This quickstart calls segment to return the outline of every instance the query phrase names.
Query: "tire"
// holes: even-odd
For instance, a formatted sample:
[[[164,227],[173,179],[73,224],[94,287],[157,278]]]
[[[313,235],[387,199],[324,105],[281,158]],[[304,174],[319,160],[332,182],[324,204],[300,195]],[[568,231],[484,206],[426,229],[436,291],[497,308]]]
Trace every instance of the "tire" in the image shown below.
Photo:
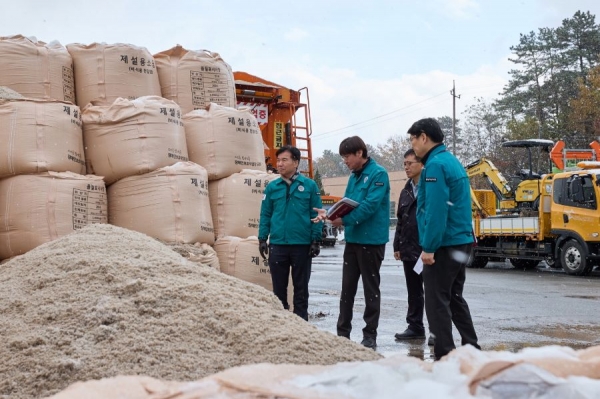
[[[508,260],[510,261],[510,262],[515,268],[520,269],[530,270],[536,268],[539,263],[539,260],[524,259],[520,259],[512,258]]]
[[[591,263],[587,262],[587,249],[582,246],[577,240],[571,239],[564,243],[560,250],[560,262],[565,272],[570,275],[583,276],[589,274],[593,266]]]
[[[484,268],[487,264],[489,260],[488,257],[478,257],[473,255],[472,258],[468,261],[466,266],[469,268]]]

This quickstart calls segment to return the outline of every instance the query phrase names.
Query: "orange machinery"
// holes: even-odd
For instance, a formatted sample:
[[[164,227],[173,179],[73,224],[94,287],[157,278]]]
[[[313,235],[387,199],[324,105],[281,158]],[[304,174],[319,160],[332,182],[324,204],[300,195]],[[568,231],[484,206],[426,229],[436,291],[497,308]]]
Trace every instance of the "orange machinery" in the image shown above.
[[[267,170],[276,170],[276,151],[284,145],[293,145],[300,149],[301,153],[300,171],[309,177],[313,179],[312,151],[310,138],[311,134],[311,119],[308,88],[304,87],[298,90],[293,90],[245,72],[234,72],[235,83],[238,106],[247,106],[251,108],[260,126],[265,147],[265,157]],[[301,102],[301,95],[305,96],[305,102]]]
[[[595,161],[600,160],[600,144],[598,141],[594,141],[589,144],[590,149],[565,149],[565,144],[562,140],[558,140],[550,152],[550,158],[557,168],[564,171],[568,160],[574,160],[575,165],[579,161]]]

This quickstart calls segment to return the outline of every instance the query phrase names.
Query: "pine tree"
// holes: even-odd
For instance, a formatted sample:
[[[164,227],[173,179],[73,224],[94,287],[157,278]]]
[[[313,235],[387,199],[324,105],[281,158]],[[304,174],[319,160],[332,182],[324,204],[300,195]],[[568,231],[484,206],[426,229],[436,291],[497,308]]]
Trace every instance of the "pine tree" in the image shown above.
[[[323,185],[321,175],[318,169],[315,169],[314,178],[314,180],[316,183],[320,192],[321,192],[321,195],[329,195],[329,193],[326,193]]]

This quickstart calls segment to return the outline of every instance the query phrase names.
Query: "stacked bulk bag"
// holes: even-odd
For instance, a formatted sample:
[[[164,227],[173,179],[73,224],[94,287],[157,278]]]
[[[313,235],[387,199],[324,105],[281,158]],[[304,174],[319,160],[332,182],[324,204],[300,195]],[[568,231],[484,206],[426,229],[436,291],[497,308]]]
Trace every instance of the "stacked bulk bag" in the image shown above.
[[[16,175],[38,173],[50,171],[59,172],[72,172],[80,174],[86,173],[80,110],[76,105],[64,102],[27,99],[16,99],[10,100],[0,99],[0,157],[0,178]]]
[[[107,223],[107,206],[105,185],[100,176],[84,176],[70,172],[59,173],[55,172],[48,172],[34,175],[17,175],[0,180],[0,241],[0,260],[23,254],[40,245],[66,235],[91,223]]]
[[[233,237],[222,237],[213,245],[219,259],[220,268],[221,272],[258,285],[272,292],[272,283],[269,266],[267,262],[263,260],[258,251],[258,240],[256,236],[247,238]]]
[[[77,104],[82,108],[94,100],[98,104],[110,104],[120,97],[131,100],[144,96],[161,96],[160,86],[155,61],[146,48],[122,43],[113,44],[99,43],[94,43],[89,45],[77,44],[67,44],[67,49],[73,58],[76,84]]]
[[[209,200],[207,172],[204,168],[191,162],[180,162],[171,166],[167,166],[146,174],[128,177],[118,181],[108,187],[108,222],[114,225],[137,231],[167,243],[182,243],[193,244],[198,242],[212,245],[214,241],[214,232]]]
[[[250,236],[257,236],[258,232],[261,204],[265,187],[280,176],[261,171],[244,169],[240,172],[216,181],[211,181],[209,185],[210,203],[214,227],[217,238],[231,236],[246,238]],[[258,254],[258,246],[256,250]]]
[[[6,37],[0,37],[0,86],[5,86],[28,98],[33,98],[63,101],[75,103],[75,90],[72,58],[65,47],[55,41],[48,44],[38,41],[34,38],[27,38],[21,35]]]
[[[272,292],[273,288],[269,265],[267,260],[262,259],[258,250],[259,241],[256,236],[245,238],[231,236],[227,236],[218,239],[213,246],[219,261],[220,271],[226,274],[260,286]],[[290,269],[290,276],[288,281],[287,294],[287,300],[290,310],[293,311],[293,286]]]
[[[206,168],[209,180],[217,180],[231,175],[245,169],[265,170],[263,143],[261,131],[255,118],[250,111],[226,107],[212,103],[205,109],[193,111],[183,116],[189,157],[191,161],[202,165]]]
[[[107,185],[125,177],[142,174],[183,161],[188,161],[188,156],[184,129],[179,106],[173,102],[157,96],[146,96],[131,101],[120,97],[110,105],[99,105],[91,104],[84,108],[82,116],[86,163],[88,173],[103,176]]]
[[[154,55],[157,67],[161,90],[163,96],[176,102],[180,105],[184,114],[196,109],[202,109],[212,102],[227,107],[236,107],[235,82],[231,67],[223,60],[219,54],[205,50],[194,51],[185,49],[179,45]]]

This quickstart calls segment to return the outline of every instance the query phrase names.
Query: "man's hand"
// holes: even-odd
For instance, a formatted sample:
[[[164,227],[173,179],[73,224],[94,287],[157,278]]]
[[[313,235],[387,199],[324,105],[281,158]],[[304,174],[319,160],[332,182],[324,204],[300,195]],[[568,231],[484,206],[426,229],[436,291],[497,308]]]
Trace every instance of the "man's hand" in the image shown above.
[[[266,255],[268,255],[269,251],[269,249],[266,240],[259,240],[259,251],[262,258],[266,260]]]
[[[317,216],[310,220],[314,223],[317,223],[323,221],[327,219],[327,211],[324,209],[316,208],[312,208],[317,212]]]
[[[422,260],[424,265],[433,265],[435,262],[434,257],[434,253],[430,253],[422,252],[421,257]]]
[[[312,259],[320,254],[320,246],[319,242],[313,241],[310,246],[309,253]]]
[[[331,222],[334,227],[339,227],[343,225],[343,222],[342,218],[338,218],[336,219]]]
[[[400,260],[400,253],[401,252],[397,251],[395,253],[394,251],[394,256],[395,260]]]

